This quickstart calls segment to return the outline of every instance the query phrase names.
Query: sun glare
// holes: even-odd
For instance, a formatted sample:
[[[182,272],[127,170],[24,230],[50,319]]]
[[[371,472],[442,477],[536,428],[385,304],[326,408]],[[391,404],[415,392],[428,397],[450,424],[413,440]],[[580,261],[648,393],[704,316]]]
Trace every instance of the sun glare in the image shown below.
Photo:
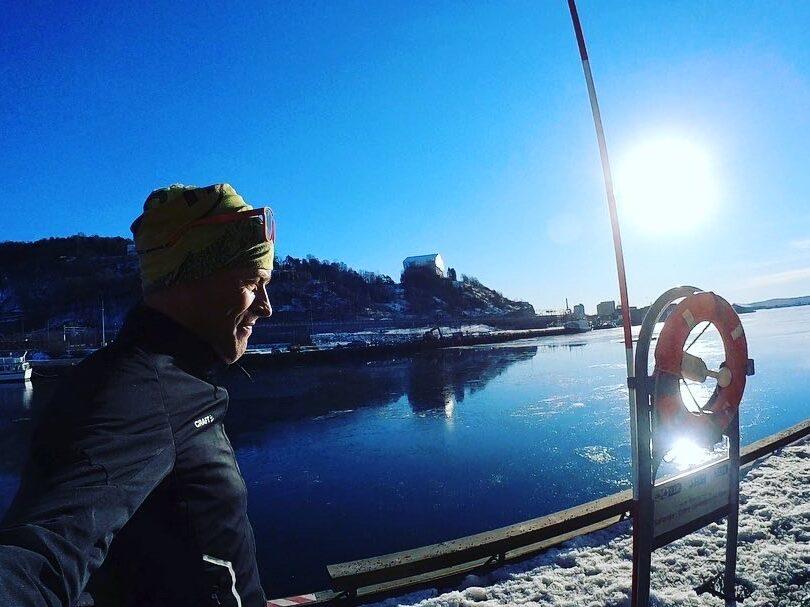
[[[711,458],[712,454],[706,449],[699,446],[694,442],[686,438],[680,438],[675,443],[672,448],[664,457],[664,462],[670,462],[676,465],[678,469],[682,471],[701,464]]]
[[[717,210],[718,202],[718,191],[713,164],[709,155],[703,148],[685,139],[673,138],[661,138],[644,142],[629,150],[617,165],[616,194],[623,221],[630,223],[644,231],[658,235],[665,233],[683,234],[691,231],[706,223]]]

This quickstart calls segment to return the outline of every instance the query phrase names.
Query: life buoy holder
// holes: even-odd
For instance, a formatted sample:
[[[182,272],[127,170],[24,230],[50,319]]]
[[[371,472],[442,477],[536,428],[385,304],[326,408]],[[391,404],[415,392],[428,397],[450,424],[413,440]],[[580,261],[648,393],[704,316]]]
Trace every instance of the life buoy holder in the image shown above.
[[[705,445],[717,443],[736,415],[743,395],[747,375],[753,372],[752,361],[749,361],[746,337],[738,315],[726,300],[712,292],[698,292],[685,298],[675,307],[662,328],[655,349],[655,358],[653,406],[653,456],[662,457],[679,437],[687,436]],[[692,330],[702,322],[708,322],[715,326],[722,340],[726,358],[717,371],[708,370],[702,360],[685,352],[684,348]],[[713,394],[704,406],[697,411],[689,411],[681,397],[680,380],[687,378],[703,381],[709,376],[716,379],[717,384]]]

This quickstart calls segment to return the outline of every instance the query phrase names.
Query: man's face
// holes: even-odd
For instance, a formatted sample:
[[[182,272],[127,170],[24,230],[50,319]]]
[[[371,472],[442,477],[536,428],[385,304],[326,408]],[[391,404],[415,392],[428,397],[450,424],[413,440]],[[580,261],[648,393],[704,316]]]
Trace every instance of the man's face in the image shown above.
[[[227,364],[233,363],[245,353],[253,326],[259,318],[271,316],[272,310],[267,295],[266,286],[270,280],[270,272],[262,269],[237,269],[221,270],[200,282],[200,305],[204,313],[200,328],[207,340]]]

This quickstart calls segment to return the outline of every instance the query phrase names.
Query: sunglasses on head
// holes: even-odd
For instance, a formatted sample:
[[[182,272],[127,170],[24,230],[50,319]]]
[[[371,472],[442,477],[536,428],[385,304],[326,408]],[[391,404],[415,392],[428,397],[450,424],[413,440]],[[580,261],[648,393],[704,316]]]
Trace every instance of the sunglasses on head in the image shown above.
[[[261,207],[252,210],[221,214],[195,220],[186,224],[173,233],[166,243],[152,248],[136,251],[140,254],[144,254],[174,246],[186,232],[195,227],[207,225],[217,225],[243,221],[249,221],[254,222],[262,228],[264,242],[275,243],[276,230],[273,212],[270,207]]]

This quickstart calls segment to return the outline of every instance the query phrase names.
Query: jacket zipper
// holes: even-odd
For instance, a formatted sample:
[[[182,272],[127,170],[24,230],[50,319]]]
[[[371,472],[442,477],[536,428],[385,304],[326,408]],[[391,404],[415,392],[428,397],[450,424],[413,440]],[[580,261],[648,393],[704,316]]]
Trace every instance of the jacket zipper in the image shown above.
[[[236,586],[236,575],[231,561],[228,561],[209,556],[204,554],[202,557],[204,561],[218,566],[225,567],[229,572],[231,579],[231,590],[236,602],[237,607],[242,607],[241,599]]]

